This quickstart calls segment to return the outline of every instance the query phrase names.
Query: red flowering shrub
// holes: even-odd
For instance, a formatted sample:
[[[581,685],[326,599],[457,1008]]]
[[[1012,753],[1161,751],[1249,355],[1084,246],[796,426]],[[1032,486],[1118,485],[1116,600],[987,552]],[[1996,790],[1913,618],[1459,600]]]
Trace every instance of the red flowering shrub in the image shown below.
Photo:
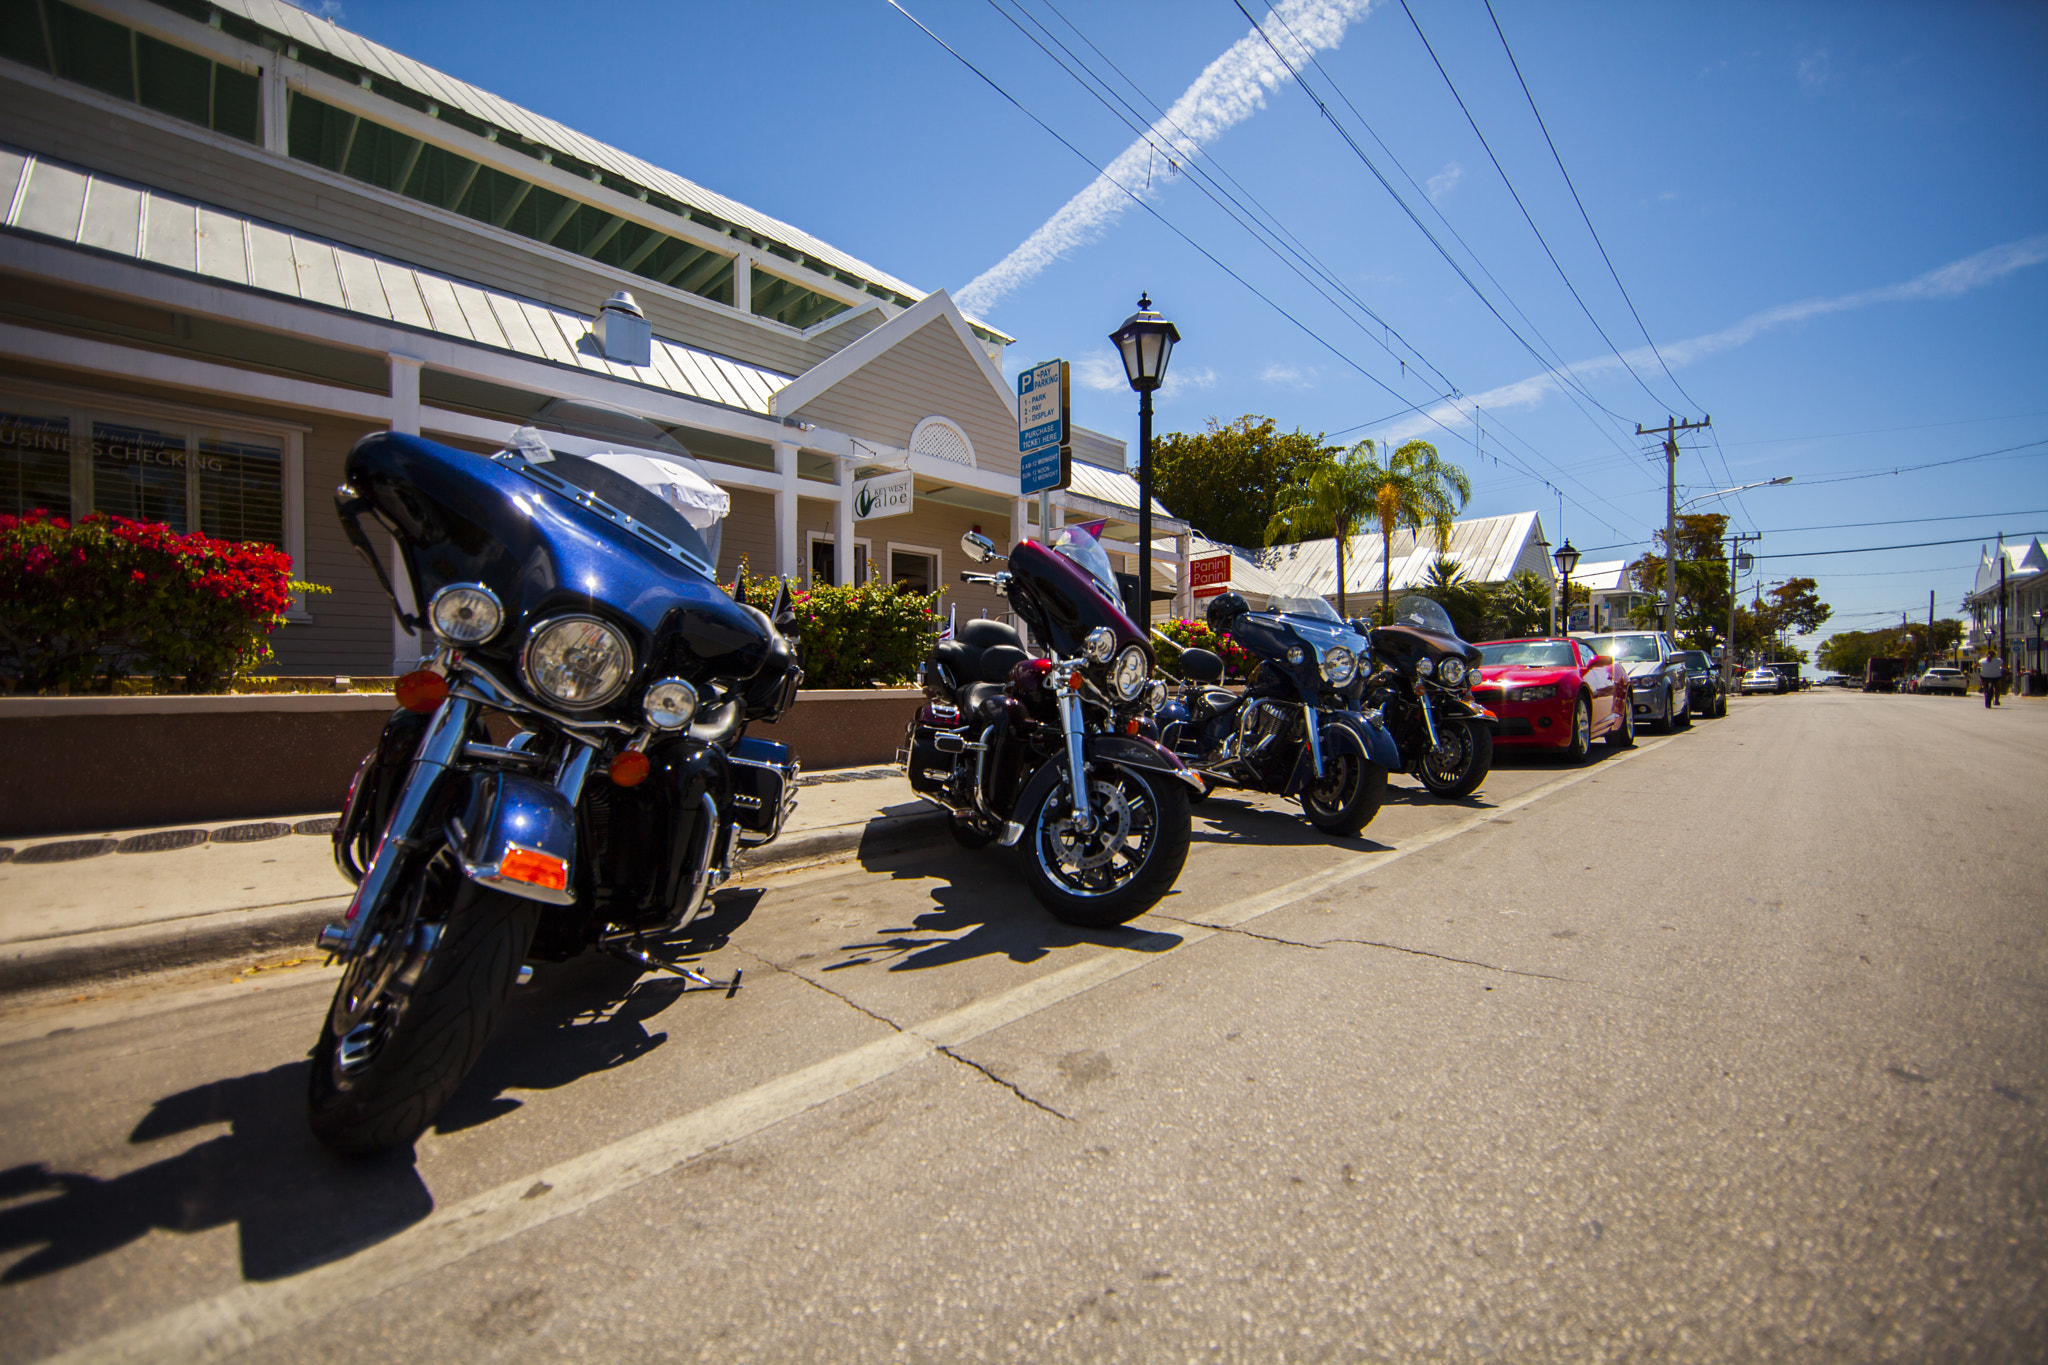
[[[1226,636],[1220,639],[1204,621],[1171,620],[1158,625],[1159,632],[1183,648],[1202,648],[1218,654],[1224,660],[1227,678],[1244,679],[1256,671],[1259,660]],[[1161,659],[1162,667],[1177,674],[1177,653],[1174,657]]]
[[[851,586],[819,585],[803,590],[793,578],[788,582],[806,687],[826,689],[908,684],[932,647],[941,624],[937,606],[944,589],[924,595],[908,587],[876,581]],[[743,557],[734,590],[737,599],[767,610],[780,585],[775,578],[751,578]]]
[[[98,513],[75,524],[39,511],[22,516],[0,515],[0,681],[16,692],[70,691],[129,672],[152,676],[161,690],[216,691],[273,656],[266,637],[281,622],[292,590],[290,557],[266,544],[228,542]]]

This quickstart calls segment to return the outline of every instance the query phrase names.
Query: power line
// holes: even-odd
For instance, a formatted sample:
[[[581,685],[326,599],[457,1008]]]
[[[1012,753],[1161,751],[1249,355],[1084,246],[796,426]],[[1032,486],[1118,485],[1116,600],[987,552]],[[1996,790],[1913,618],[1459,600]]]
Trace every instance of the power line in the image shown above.
[[[1974,519],[1994,517],[2013,517],[2042,514],[2048,514],[2048,509],[2024,509],[2020,510],[2004,510],[1974,514],[1961,514],[1916,518],[1897,518],[1871,522],[1830,524],[1788,528],[1775,528],[1762,533],[1766,534],[1785,534],[1828,529],[1848,529]]]
[[[1787,552],[1754,555],[1757,560],[1814,557],[1864,553],[1976,543],[1981,543],[1985,537],[1980,535],[1957,539],[1896,545],[1874,546],[1800,552]],[[2043,531],[2017,533],[2030,538],[2048,533]]]
[[[1805,487],[1894,475],[2009,455],[2034,448],[2048,443],[2048,438],[2041,438],[2010,447],[1966,456],[1916,465],[1898,466],[1848,474],[1837,477],[1804,480]]]
[[[1683,387],[1662,356],[1634,304],[1613,263],[1565,166],[1494,11],[1490,0],[1486,0],[1487,11],[1533,114],[1553,155],[1554,160],[1611,275],[1654,356],[1679,393],[1697,410],[1705,410]]]
[[[1805,441],[1837,439],[1860,436],[1935,429],[1943,427],[2022,419],[2048,415],[2044,410],[1999,416],[1949,420],[1942,422],[1845,432],[1774,438],[1757,438],[1729,441],[1728,444],[1738,446],[1794,443]]]
[[[1629,364],[1587,305],[1536,224],[1524,201],[1482,132],[1465,101],[1415,18],[1407,0],[1401,0],[1404,12],[1486,153],[1499,174],[1525,220],[1566,287],[1617,360],[1655,404],[1662,405],[1662,401],[1644,382],[1633,366]]]

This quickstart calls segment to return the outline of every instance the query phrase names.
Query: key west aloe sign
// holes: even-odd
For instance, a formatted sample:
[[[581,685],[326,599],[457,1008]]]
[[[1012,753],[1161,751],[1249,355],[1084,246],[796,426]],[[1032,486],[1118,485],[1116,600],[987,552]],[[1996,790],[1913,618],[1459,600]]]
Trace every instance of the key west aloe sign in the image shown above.
[[[907,470],[858,479],[852,487],[855,520],[869,520],[905,514],[913,511],[914,493],[914,474]]]

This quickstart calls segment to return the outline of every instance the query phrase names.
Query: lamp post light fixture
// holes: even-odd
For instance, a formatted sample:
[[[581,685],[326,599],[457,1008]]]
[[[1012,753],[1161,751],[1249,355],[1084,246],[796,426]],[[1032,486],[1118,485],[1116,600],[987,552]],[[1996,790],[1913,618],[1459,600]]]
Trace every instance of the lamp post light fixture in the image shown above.
[[[1117,345],[1130,386],[1140,395],[1139,462],[1138,476],[1139,604],[1138,624],[1142,630],[1150,628],[1152,583],[1151,567],[1152,549],[1151,523],[1152,479],[1152,393],[1162,385],[1174,345],[1181,339],[1176,326],[1154,310],[1148,295],[1141,294],[1137,310],[1109,339]]]
[[[1554,553],[1554,559],[1562,579],[1560,595],[1561,627],[1560,634],[1570,636],[1569,592],[1571,575],[1580,559],[1580,554],[1568,539]]]

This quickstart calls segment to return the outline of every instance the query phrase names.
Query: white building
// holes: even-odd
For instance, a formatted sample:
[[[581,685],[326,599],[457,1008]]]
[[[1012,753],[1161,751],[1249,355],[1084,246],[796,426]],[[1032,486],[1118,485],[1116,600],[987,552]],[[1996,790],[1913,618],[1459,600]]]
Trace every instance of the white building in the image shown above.
[[[0,511],[111,512],[285,548],[300,576],[333,589],[300,605],[273,639],[283,673],[372,675],[409,665],[419,646],[398,629],[371,572],[345,543],[330,502],[348,446],[370,430],[411,431],[482,453],[555,399],[626,410],[666,428],[733,499],[720,568],[843,581],[870,574],[947,592],[963,616],[1004,609],[990,589],[958,583],[960,533],[976,525],[998,541],[1024,532],[1013,396],[997,361],[1009,338],[927,291],[711,190],[277,0],[35,0],[0,39]],[[901,516],[856,520],[853,481],[870,468],[912,471],[915,503]],[[1135,508],[1090,473],[1063,502],[1069,513]],[[594,326],[604,302],[622,289],[635,299],[650,336]],[[1170,579],[1179,525],[1162,522]]]
[[[1468,582],[1497,585],[1525,569],[1549,583],[1554,577],[1539,514],[1534,511],[1454,522],[1445,557],[1459,564]],[[1440,551],[1433,533],[1401,529],[1386,547],[1377,531],[1355,535],[1346,544],[1344,570],[1344,602],[1353,615],[1380,599],[1384,550],[1390,550],[1391,592],[1395,597],[1424,585]],[[1327,537],[1237,553],[1250,557],[1272,580],[1291,586],[1304,586],[1337,605],[1338,593],[1335,537]]]
[[[1966,654],[1971,660],[1999,650],[2002,621],[2007,675],[2010,679],[2048,665],[2042,657],[2041,635],[2048,620],[2048,553],[2039,537],[2025,544],[2005,544],[1983,550],[1972,589],[1964,600],[1969,614]]]

